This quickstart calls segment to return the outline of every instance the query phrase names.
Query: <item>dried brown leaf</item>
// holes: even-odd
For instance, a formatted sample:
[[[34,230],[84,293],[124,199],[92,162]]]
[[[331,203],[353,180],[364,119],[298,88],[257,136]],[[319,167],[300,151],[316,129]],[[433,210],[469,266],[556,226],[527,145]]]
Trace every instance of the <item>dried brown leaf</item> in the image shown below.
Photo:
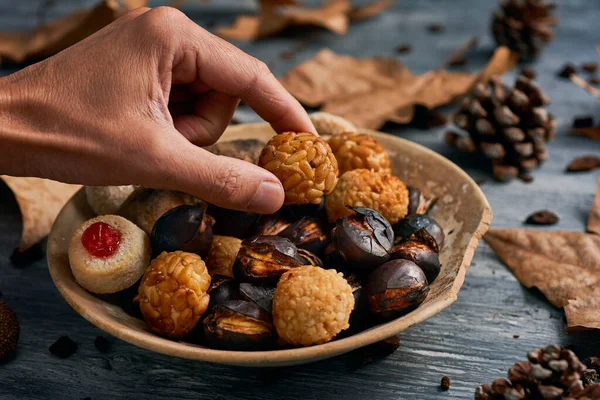
[[[20,208],[22,216],[22,231],[19,251],[23,252],[31,247],[47,236],[57,215],[67,201],[81,186],[66,184],[39,178],[28,178],[5,176],[0,176],[14,194],[16,201]]]
[[[6,59],[12,62],[18,63],[29,60],[39,60],[53,55],[74,44],[101,29],[128,11],[145,5],[147,0],[104,0],[93,8],[85,10],[78,10],[57,20],[28,31],[20,32],[0,32],[0,62]]]
[[[497,255],[509,268],[521,283],[528,288],[537,287],[553,305],[565,308],[568,325],[567,329],[600,329],[600,290],[600,236],[580,232],[560,231],[545,231],[529,229],[490,229],[484,239]]]
[[[380,13],[394,4],[394,0],[377,0],[373,2],[361,7],[355,7],[350,10],[348,14],[350,21],[355,22],[361,21],[367,19]]]
[[[588,137],[595,140],[600,140],[600,125],[597,126],[580,128],[576,128],[571,131],[575,135],[587,136]]]
[[[307,8],[296,5],[293,1],[285,0],[260,0],[260,10],[258,16],[243,15],[238,17],[233,25],[217,29],[217,34],[228,39],[245,40],[254,40],[276,34],[288,27],[298,25],[309,25],[322,27],[338,34],[346,33],[349,21],[348,14],[350,10],[350,0],[330,0],[326,2],[319,8]]]
[[[584,89],[597,98],[600,98],[600,90],[599,90],[595,88],[582,78],[577,75],[577,74],[574,73],[570,75],[571,82],[572,81],[576,84]]]
[[[600,178],[599,176],[597,183],[596,193],[592,205],[590,212],[588,216],[587,227],[588,232],[593,233],[600,235]]]
[[[475,82],[504,72],[514,67],[516,60],[516,55],[504,47],[499,47],[496,51],[486,67],[478,74],[459,72],[450,72],[441,69],[429,71],[421,75],[414,75],[398,60],[383,57],[361,58],[335,54],[330,49],[323,49],[312,58],[298,65],[286,73],[280,80],[287,90],[305,105],[313,107],[323,105],[322,110],[346,118],[359,127],[377,129],[389,120],[401,123],[409,123],[414,115],[414,105],[420,105],[431,109],[448,103],[469,91]]]

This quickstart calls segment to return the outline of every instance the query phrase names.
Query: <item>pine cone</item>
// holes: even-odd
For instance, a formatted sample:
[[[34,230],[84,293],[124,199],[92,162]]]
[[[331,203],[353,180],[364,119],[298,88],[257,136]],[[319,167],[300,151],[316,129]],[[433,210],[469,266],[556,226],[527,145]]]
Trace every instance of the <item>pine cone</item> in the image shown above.
[[[461,109],[454,119],[456,126],[467,131],[471,137],[462,136],[450,131],[446,137],[447,142],[463,151],[479,151],[491,161],[495,178],[502,181],[507,181],[519,175],[526,176],[548,157],[545,143],[555,137],[555,118],[547,112],[545,107],[550,101],[535,83],[520,75],[516,82],[515,88],[510,88],[502,83],[498,78],[492,78],[486,83],[478,83],[474,88],[469,98],[465,99]]]
[[[585,388],[581,379],[587,369],[572,351],[562,348],[557,345],[550,345],[542,349],[536,349],[528,353],[528,361],[517,362],[508,371],[508,380],[502,379],[496,379],[491,385],[485,384],[478,387],[475,392],[475,400],[537,399],[542,400],[578,399],[593,400],[600,400],[600,384],[592,383]]]
[[[558,20],[551,14],[557,5],[554,3],[550,3],[545,0],[506,0],[501,3],[501,8],[493,14],[492,23],[492,31],[497,44],[506,46],[518,53],[521,58],[529,59],[535,57],[546,44],[553,38],[554,34],[552,27]]]

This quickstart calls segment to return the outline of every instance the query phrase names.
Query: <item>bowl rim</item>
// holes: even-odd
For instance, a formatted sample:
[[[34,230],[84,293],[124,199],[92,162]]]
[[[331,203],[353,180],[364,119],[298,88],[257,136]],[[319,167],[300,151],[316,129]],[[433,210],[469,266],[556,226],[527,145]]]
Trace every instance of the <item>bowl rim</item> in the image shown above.
[[[384,135],[392,137],[403,145],[415,148],[432,156],[446,168],[451,168],[464,177],[473,187],[483,205],[482,215],[476,230],[469,241],[451,290],[447,291],[446,298],[423,310],[418,314],[410,313],[402,317],[360,332],[345,338],[318,345],[299,348],[263,351],[234,351],[213,349],[186,342],[181,342],[163,338],[150,332],[142,333],[130,328],[124,328],[108,319],[83,309],[71,295],[71,291],[59,278],[58,273],[51,263],[51,259],[54,255],[54,246],[48,246],[47,260],[49,271],[55,285],[63,297],[74,310],[91,323],[102,330],[124,341],[158,353],[188,359],[198,360],[216,363],[242,366],[269,367],[293,365],[320,360],[342,354],[387,338],[400,332],[437,314],[457,300],[457,294],[463,284],[467,270],[479,241],[488,229],[493,217],[489,202],[480,188],[468,174],[451,161],[427,147],[397,136],[370,130],[360,130],[376,137]],[[55,228],[57,221],[61,221],[67,205],[79,194],[83,187],[62,208],[56,219],[49,236],[49,243],[58,240]],[[268,127],[268,123],[252,123],[230,126],[227,130],[231,132],[251,128],[259,129]],[[86,291],[77,285],[81,291]]]

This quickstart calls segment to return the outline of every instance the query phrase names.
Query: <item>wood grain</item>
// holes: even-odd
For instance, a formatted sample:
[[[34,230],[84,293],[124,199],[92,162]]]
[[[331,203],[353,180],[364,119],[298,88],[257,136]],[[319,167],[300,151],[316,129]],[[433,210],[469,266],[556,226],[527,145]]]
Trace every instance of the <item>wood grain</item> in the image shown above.
[[[102,355],[94,348],[93,341],[101,332],[76,314],[59,295],[52,283],[44,260],[19,269],[11,265],[7,257],[19,242],[20,218],[13,198],[0,196],[0,291],[20,317],[23,334],[16,359],[0,366],[0,399],[118,399],[261,399],[374,399],[405,400],[472,399],[476,385],[504,375],[511,364],[524,358],[529,349],[552,343],[571,345],[580,356],[600,355],[600,334],[591,332],[564,333],[564,313],[551,305],[537,292],[523,288],[484,243],[478,248],[457,302],[439,315],[401,333],[401,348],[386,360],[352,372],[348,371],[348,356],[305,366],[279,370],[257,370],[220,366],[171,358],[146,351],[112,338],[110,352]],[[582,0],[561,2],[556,38],[532,67],[537,70],[539,83],[553,100],[550,110],[558,119],[558,136],[549,146],[550,158],[536,174],[534,183],[513,182],[507,185],[493,183],[475,158],[450,149],[443,141],[444,127],[427,131],[387,125],[384,130],[421,143],[456,162],[474,177],[488,177],[482,187],[495,213],[494,228],[519,227],[527,215],[538,209],[549,208],[561,217],[559,224],[551,229],[585,230],[587,217],[594,196],[596,177],[594,173],[567,175],[562,172],[572,158],[599,150],[598,142],[568,134],[574,115],[600,115],[600,105],[585,92],[568,81],[556,79],[555,73],[567,60],[575,63],[596,60],[595,46],[600,40],[595,26],[600,18],[600,4]],[[384,15],[353,25],[344,38],[317,31],[310,44],[297,54],[296,59],[279,62],[274,73],[280,74],[300,60],[311,56],[322,47],[357,56],[372,56],[392,52],[399,43],[410,43],[415,50],[402,58],[412,70],[425,71],[440,65],[452,51],[472,35],[481,36],[480,47],[468,55],[467,69],[478,70],[490,54],[492,41],[488,31],[489,14],[496,5],[494,1],[458,0],[448,2],[421,0],[417,2],[400,2]],[[16,29],[33,25],[38,1],[26,0],[18,1],[0,0],[0,27]],[[195,20],[204,25],[211,20],[227,22],[221,10],[248,10],[248,4],[226,0],[221,6],[186,3],[183,9]],[[305,37],[300,35],[260,43],[238,43],[244,50],[267,62]],[[64,333],[79,343],[79,351],[69,359],[60,360],[48,354],[48,346]],[[447,28],[443,35],[430,35],[425,31],[428,23],[443,23]],[[447,393],[438,388],[442,375],[450,376],[453,385]],[[258,119],[246,108],[237,113],[240,120],[248,122]],[[79,2],[74,0],[60,0],[55,15]],[[511,84],[515,76],[510,74],[505,80]]]

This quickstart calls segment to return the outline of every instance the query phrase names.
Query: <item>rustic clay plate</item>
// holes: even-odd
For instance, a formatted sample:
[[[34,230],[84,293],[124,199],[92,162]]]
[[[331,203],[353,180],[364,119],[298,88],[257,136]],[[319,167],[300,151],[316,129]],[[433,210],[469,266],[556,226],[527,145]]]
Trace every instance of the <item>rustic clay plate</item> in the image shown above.
[[[431,214],[444,228],[447,238],[441,257],[442,271],[432,285],[429,296],[419,308],[405,316],[346,338],[321,345],[303,348],[254,352],[242,352],[215,350],[193,344],[164,339],[152,333],[144,322],[129,315],[115,301],[94,295],[79,287],[71,273],[68,260],[68,244],[73,233],[80,224],[94,216],[81,190],[65,206],[58,216],[49,237],[48,252],[49,269],[56,286],[67,301],[79,314],[101,329],[118,338],[147,349],[172,356],[226,364],[245,366],[270,367],[308,363],[332,357],[381,340],[398,333],[433,316],[449,306],[456,300],[478,242],[487,230],[492,219],[490,206],[476,183],[464,172],[450,161],[428,149],[404,139],[381,133],[368,131],[381,142],[390,155],[393,172],[406,183],[421,188],[425,193],[437,195],[439,199]],[[247,139],[254,138],[266,141],[274,134],[267,124],[234,125],[227,129],[221,140]]]

